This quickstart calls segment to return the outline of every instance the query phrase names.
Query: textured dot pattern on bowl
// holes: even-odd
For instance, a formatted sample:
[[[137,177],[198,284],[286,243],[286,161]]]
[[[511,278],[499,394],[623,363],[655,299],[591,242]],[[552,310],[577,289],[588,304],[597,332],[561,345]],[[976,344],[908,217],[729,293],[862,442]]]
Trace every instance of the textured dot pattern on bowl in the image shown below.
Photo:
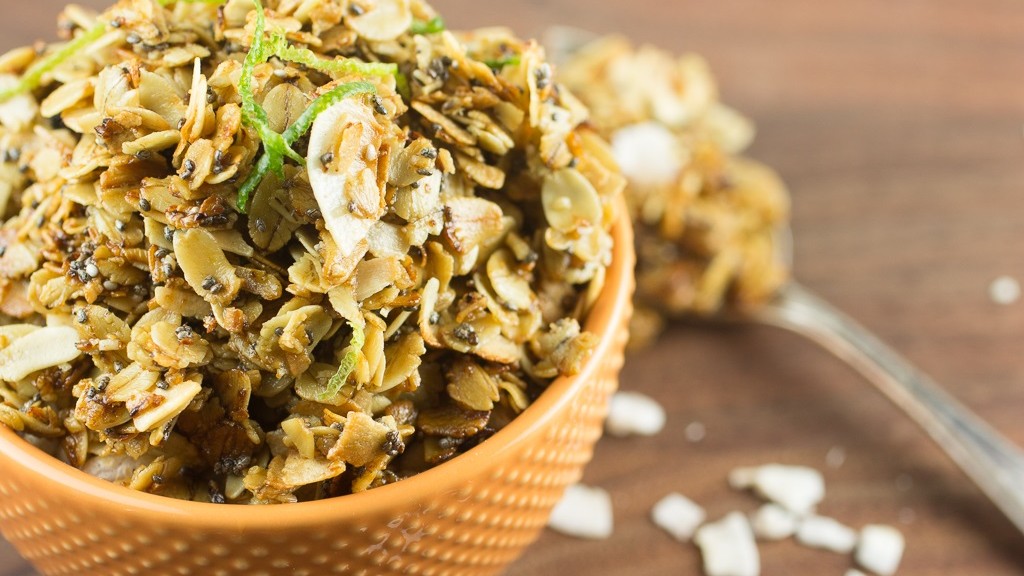
[[[603,293],[586,322],[602,342],[579,376],[557,380],[527,411],[488,441],[447,463],[410,479],[362,493],[324,501],[265,507],[201,504],[137,493],[88,476],[39,451],[4,427],[0,434],[0,532],[41,572],[48,575],[175,575],[232,576],[349,574],[354,575],[487,575],[499,573],[536,539],[565,487],[579,479],[600,435],[609,397],[616,388],[624,356],[633,287],[634,255],[630,223],[622,217],[614,229],[616,248]]]

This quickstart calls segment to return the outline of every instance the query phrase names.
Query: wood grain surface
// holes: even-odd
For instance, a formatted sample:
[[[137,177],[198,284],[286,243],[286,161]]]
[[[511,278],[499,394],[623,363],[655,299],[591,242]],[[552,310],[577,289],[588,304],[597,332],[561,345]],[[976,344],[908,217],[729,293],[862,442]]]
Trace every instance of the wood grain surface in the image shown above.
[[[720,80],[725,99],[754,118],[760,128],[753,155],[778,167],[793,191],[798,278],[890,342],[1013,441],[1024,445],[1024,303],[997,307],[987,296],[989,282],[1003,273],[1024,279],[1024,7],[1016,0],[862,0],[853,3],[810,0],[629,0],[529,0],[514,2],[437,0],[452,26],[465,27],[504,23],[529,36],[552,24],[570,24],[600,32],[622,31],[636,40],[706,55]],[[669,491],[680,491],[706,506],[711,517],[757,507],[754,498],[728,490],[725,477],[733,466],[777,462],[814,466],[825,471],[828,495],[820,511],[852,526],[882,522],[899,526],[908,538],[901,576],[977,575],[996,576],[1024,574],[1024,540],[923,434],[857,375],[804,340],[769,328],[675,326],[657,346],[634,356],[626,367],[622,387],[648,393],[663,402],[670,414],[666,431],[653,439],[603,439],[584,481],[610,490],[616,517],[614,537],[591,543],[547,532],[510,571],[509,575],[629,575],[700,574],[697,549],[673,541],[648,522],[650,506]],[[805,549],[788,541],[761,545],[763,574],[840,575],[850,566],[849,556]],[[0,36],[4,48],[52,36],[59,0],[6,1]],[[0,547],[0,576],[25,576],[33,572],[9,547]],[[707,428],[702,442],[687,442],[685,430],[693,422]],[[828,451],[846,456],[840,466],[826,465]]]

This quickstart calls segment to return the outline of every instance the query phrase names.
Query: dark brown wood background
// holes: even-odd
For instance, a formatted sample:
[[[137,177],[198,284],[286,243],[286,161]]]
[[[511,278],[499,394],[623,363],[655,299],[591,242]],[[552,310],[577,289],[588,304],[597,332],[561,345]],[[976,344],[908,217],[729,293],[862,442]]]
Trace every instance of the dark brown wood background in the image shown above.
[[[436,0],[454,27],[505,23],[530,36],[553,24],[572,24],[599,32],[622,31],[637,40],[705,54],[719,77],[725,99],[754,118],[761,130],[752,154],[778,167],[793,191],[798,278],[880,334],[1011,439],[1024,445],[1024,302],[1004,308],[990,302],[986,287],[998,275],[1024,276],[1024,7],[1018,0],[861,0],[854,2],[810,0],[630,0],[626,2],[575,0],[512,1]],[[733,509],[753,510],[754,499],[728,490],[724,477],[732,467],[778,461],[825,469],[828,495],[821,511],[853,526],[876,522],[896,524],[907,534],[908,545],[901,576],[968,574],[995,576],[1024,574],[1024,539],[918,430],[858,376],[804,340],[770,329],[753,327],[703,328],[678,326],[658,346],[633,357],[624,374],[622,387],[646,392],[662,401],[671,415],[666,431],[655,439],[603,440],[584,480],[611,490],[616,514],[615,535],[606,542],[588,542],[548,533],[508,572],[512,575],[699,574],[699,555],[693,546],[675,543],[647,521],[649,507],[668,491],[680,491],[706,506],[713,518]],[[0,36],[4,48],[51,36],[61,0],[5,1]],[[764,574],[842,575],[850,558],[782,543],[761,545]],[[0,544],[0,576],[31,574],[13,550]],[[694,421],[707,427],[704,441],[687,443],[683,430]],[[838,469],[826,467],[826,455],[833,447],[845,450],[846,460]]]

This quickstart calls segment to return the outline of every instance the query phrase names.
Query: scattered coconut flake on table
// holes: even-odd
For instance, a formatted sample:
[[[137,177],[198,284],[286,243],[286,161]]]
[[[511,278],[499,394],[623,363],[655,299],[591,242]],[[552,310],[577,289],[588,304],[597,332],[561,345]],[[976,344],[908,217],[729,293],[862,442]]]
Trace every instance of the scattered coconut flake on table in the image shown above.
[[[1010,305],[1015,303],[1020,299],[1022,290],[1020,284],[1015,278],[1003,275],[993,280],[989,287],[989,295],[992,302],[1001,305]]]
[[[866,574],[854,568],[850,568],[845,572],[844,576],[867,576]]]
[[[902,558],[905,546],[904,538],[901,532],[891,526],[881,525],[867,525],[861,530],[860,539],[855,552],[855,560],[858,565],[880,576],[890,576],[894,574]]]
[[[834,446],[829,449],[826,455],[826,465],[831,469],[838,469],[845,463],[846,457],[846,450],[841,446]]]
[[[650,436],[657,434],[663,429],[666,421],[666,415],[664,409],[657,401],[641,393],[628,391],[619,391],[612,396],[605,428],[608,433],[620,437],[635,435]]]
[[[790,537],[796,532],[800,519],[792,512],[775,503],[763,504],[752,516],[751,523],[756,537],[762,540],[780,540]]]
[[[801,521],[796,533],[796,540],[805,546],[833,551],[839,553],[851,553],[857,545],[858,537],[857,533],[852,529],[831,518],[813,515]]]
[[[694,541],[701,550],[705,575],[710,576],[758,576],[760,572],[760,563],[759,554],[750,524],[745,515],[740,512],[732,512],[716,522],[706,524],[697,530]]]
[[[706,520],[706,513],[703,508],[688,498],[678,493],[670,493],[663,498],[652,508],[651,515],[653,522],[680,542],[689,541],[698,527]]]
[[[752,488],[756,479],[758,467],[740,467],[732,470],[728,475],[728,483],[730,487],[736,490],[746,490]]]
[[[694,421],[687,425],[684,432],[687,441],[691,443],[699,443],[706,437],[706,427],[702,422]]]
[[[752,487],[760,496],[767,500],[778,504],[799,515],[804,515],[812,512],[817,504],[823,499],[825,492],[824,481],[820,472],[811,468],[799,466],[789,466],[777,464],[769,464],[755,469],[753,476]],[[734,471],[741,476],[736,480],[745,480],[743,474]]]
[[[613,154],[623,173],[633,184],[652,185],[674,182],[683,166],[684,157],[679,148],[675,135],[664,126],[655,122],[645,122],[625,127],[617,131],[612,137],[612,146]]]
[[[591,487],[581,484],[568,486],[561,500],[552,511],[548,523],[549,528],[570,536],[591,539],[606,539],[613,533],[613,519],[611,499],[607,491],[596,487]]]

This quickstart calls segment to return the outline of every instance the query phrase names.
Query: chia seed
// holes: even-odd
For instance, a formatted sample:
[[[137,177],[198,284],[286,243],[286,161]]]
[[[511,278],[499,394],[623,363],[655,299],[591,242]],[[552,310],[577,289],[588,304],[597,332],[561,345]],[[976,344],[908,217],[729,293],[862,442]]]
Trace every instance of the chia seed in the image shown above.
[[[453,336],[471,346],[477,346],[479,343],[479,338],[474,328],[467,323],[458,324],[453,331]]]
[[[204,280],[202,284],[202,288],[207,291],[213,294],[216,294],[223,291],[224,287],[217,279],[212,276],[207,276]]]

